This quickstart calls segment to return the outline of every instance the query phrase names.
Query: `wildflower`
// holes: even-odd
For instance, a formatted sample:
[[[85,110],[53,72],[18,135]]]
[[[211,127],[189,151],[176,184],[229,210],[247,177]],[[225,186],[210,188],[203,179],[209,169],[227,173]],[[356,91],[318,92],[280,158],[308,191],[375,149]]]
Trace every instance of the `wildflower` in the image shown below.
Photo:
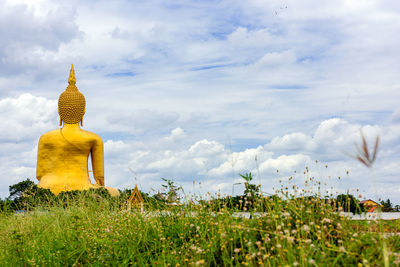
[[[297,261],[293,262],[292,266],[293,265],[294,266],[298,266],[299,264]]]
[[[325,218],[321,221],[324,223],[331,223],[331,220],[327,218]]]
[[[302,229],[306,232],[309,232],[310,231],[310,227],[307,225],[303,225]]]
[[[234,251],[234,253],[239,253],[241,249],[239,248],[235,248]]]
[[[203,259],[201,260],[196,262],[196,266],[201,265],[205,263],[205,260]]]
[[[308,260],[309,264],[313,265],[314,263],[315,265],[315,260],[311,259]]]
[[[288,236],[287,239],[288,242],[293,243],[295,238],[290,236]]]

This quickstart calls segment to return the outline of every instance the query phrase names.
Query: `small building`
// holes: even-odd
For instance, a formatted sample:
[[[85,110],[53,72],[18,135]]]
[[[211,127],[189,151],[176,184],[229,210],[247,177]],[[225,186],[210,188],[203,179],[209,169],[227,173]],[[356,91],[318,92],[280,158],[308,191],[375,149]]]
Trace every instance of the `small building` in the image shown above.
[[[366,210],[369,212],[371,212],[375,211],[378,207],[382,207],[382,205],[370,199],[366,199],[368,200],[363,200],[358,203],[361,204],[365,209]]]
[[[129,209],[132,207],[140,207],[142,213],[143,211],[143,209],[144,201],[138,188],[136,184],[135,187],[132,192],[131,196],[129,197],[128,202]]]

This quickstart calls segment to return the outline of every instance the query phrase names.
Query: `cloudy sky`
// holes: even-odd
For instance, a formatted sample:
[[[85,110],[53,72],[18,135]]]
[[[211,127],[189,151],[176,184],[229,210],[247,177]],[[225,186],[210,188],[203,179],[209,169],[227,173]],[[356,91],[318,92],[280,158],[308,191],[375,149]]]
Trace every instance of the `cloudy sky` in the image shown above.
[[[135,178],[141,190],[154,193],[161,188],[161,177],[172,179],[190,193],[242,193],[243,185],[232,185],[241,181],[238,173],[252,172],[265,193],[269,193],[293,176],[289,184],[303,184],[307,175],[322,181],[323,187],[333,193],[349,191],[355,195],[362,194],[362,198],[388,198],[400,205],[400,2],[395,0],[336,1],[320,0],[174,0],[58,1],[0,0],[0,197],[8,197],[8,186],[27,178],[35,179],[37,143],[41,134],[58,127],[57,98],[66,87],[71,62],[75,67],[78,88],[86,96],[87,110],[83,127],[100,135],[105,143],[105,184],[120,188],[134,187]],[[378,156],[371,171],[352,158],[360,142],[360,130],[364,133],[371,148],[377,135],[381,140]],[[302,174],[307,166],[310,173]]]

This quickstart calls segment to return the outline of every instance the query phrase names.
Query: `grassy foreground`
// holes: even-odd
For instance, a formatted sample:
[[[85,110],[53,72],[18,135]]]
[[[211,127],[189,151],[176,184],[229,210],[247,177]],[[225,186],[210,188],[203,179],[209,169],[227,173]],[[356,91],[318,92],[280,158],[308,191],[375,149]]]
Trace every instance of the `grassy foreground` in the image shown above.
[[[19,214],[8,212],[0,212],[0,261],[2,266],[141,266],[149,265],[158,266],[236,266],[240,265],[261,266],[391,266],[400,264],[400,236],[391,234],[400,231],[400,222],[394,221],[384,224],[377,222],[354,222],[340,216],[330,204],[318,198],[299,198],[287,200],[260,197],[255,201],[265,205],[266,214],[253,214],[252,219],[246,219],[236,215],[232,209],[222,208],[217,211],[208,203],[177,206],[168,206],[164,208],[147,207],[143,214],[135,209],[128,211],[121,199],[113,200],[93,192],[88,192],[73,201],[68,201],[43,207],[37,206],[30,211]]]

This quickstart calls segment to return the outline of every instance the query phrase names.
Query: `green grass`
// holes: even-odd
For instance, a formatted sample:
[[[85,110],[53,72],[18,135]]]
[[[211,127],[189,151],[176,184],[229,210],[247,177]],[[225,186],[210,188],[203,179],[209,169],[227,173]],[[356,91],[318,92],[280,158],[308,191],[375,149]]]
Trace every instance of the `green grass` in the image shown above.
[[[239,265],[260,266],[382,266],[386,263],[392,265],[400,265],[400,236],[383,234],[385,232],[400,232],[400,226],[398,220],[383,224],[351,221],[339,215],[332,205],[318,198],[300,198],[283,200],[278,198],[259,198],[256,202],[262,204],[267,213],[260,216],[253,214],[253,219],[247,219],[233,215],[234,210],[223,207],[217,212],[209,203],[175,206],[167,206],[161,209],[153,206],[147,206],[143,214],[136,210],[126,210],[123,198],[111,200],[91,192],[73,201],[62,201],[57,204],[33,207],[31,211],[20,214],[0,212],[0,261],[2,266],[143,266],[147,265],[160,266],[235,266]]]

